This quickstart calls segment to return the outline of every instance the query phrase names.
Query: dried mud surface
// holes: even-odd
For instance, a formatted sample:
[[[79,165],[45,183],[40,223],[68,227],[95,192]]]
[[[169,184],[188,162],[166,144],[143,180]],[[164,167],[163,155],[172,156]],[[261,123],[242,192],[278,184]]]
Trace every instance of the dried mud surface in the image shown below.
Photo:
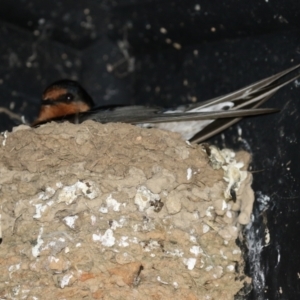
[[[252,209],[253,193],[250,187],[252,178],[249,173],[238,189],[236,202],[225,200],[224,193],[229,185],[224,179],[224,170],[212,168],[207,155],[199,145],[191,145],[182,140],[178,134],[152,129],[145,129],[123,124],[101,124],[89,121],[80,125],[50,123],[34,129],[19,126],[14,133],[5,133],[0,139],[0,208],[3,240],[0,246],[0,299],[207,299],[232,299],[250,279],[243,275],[243,261],[241,252],[235,242],[242,224],[247,224]],[[250,156],[241,152],[238,158],[247,164]]]

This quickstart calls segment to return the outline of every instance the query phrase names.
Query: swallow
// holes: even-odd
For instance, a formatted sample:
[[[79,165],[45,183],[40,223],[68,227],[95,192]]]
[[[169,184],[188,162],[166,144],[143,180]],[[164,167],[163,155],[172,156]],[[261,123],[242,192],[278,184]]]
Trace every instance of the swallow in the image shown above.
[[[257,108],[284,86],[300,77],[300,65],[297,65],[281,72],[233,92],[226,95],[193,104],[177,106],[177,108],[168,110],[160,107],[134,106],[95,106],[93,99],[78,82],[66,79],[55,82],[45,89],[42,95],[41,107],[39,116],[31,126],[36,126],[51,121],[69,121],[75,123],[80,123],[88,120],[92,120],[103,123],[116,122],[130,123],[142,127],[151,128],[153,127],[172,131],[180,133],[185,140],[199,143],[220,132],[238,121],[243,117],[278,112],[278,109],[270,108]]]

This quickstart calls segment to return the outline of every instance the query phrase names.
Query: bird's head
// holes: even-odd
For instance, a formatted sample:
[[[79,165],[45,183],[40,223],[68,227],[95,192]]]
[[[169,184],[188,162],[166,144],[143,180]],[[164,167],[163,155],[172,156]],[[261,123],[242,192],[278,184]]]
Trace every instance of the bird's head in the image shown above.
[[[33,124],[34,125],[40,124],[53,119],[62,118],[69,115],[72,115],[90,110],[94,105],[93,101],[89,94],[75,81],[65,79],[65,80],[56,81],[46,88],[42,95],[42,99],[40,112],[38,117]]]

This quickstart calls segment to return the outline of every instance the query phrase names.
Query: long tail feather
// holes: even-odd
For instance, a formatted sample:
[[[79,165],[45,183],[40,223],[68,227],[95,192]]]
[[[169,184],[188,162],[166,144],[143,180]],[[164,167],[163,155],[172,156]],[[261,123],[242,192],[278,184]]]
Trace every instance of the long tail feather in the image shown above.
[[[194,105],[188,108],[191,109],[197,107],[206,107],[211,105],[220,103],[228,101],[239,101],[243,100],[247,101],[251,100],[253,103],[258,101],[263,98],[274,93],[282,87],[297,79],[300,75],[299,73],[295,75],[291,78],[284,79],[284,77],[300,70],[300,64],[286,70],[254,83],[238,90],[223,96],[218,97],[199,103],[194,104]],[[276,83],[281,80],[279,79],[283,79],[283,83]],[[252,102],[248,102],[249,105]]]

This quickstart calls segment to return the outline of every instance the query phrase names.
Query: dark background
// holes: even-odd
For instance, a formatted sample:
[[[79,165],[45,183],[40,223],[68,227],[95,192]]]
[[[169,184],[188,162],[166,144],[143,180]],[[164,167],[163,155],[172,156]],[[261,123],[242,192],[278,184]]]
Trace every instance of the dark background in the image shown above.
[[[78,79],[99,104],[155,104],[167,106],[204,100],[227,93],[292,66],[300,63],[300,0],[239,0],[214,1],[206,0],[99,0],[71,1],[1,0],[0,7],[0,105],[25,116],[29,120],[33,120],[39,110],[40,96],[43,89],[53,81],[64,78]],[[290,84],[275,95],[264,106],[281,108],[280,114],[247,118],[210,141],[218,145],[247,150],[253,154],[254,187],[256,195],[253,223],[244,230],[248,240],[247,271],[253,278],[253,290],[245,289],[237,299],[300,299],[300,240],[299,236],[300,212],[299,116],[300,110],[300,79]],[[0,131],[10,129],[15,124],[4,114],[0,114]],[[264,239],[267,229],[270,235],[270,245],[265,245]],[[238,129],[243,131],[239,136]]]

